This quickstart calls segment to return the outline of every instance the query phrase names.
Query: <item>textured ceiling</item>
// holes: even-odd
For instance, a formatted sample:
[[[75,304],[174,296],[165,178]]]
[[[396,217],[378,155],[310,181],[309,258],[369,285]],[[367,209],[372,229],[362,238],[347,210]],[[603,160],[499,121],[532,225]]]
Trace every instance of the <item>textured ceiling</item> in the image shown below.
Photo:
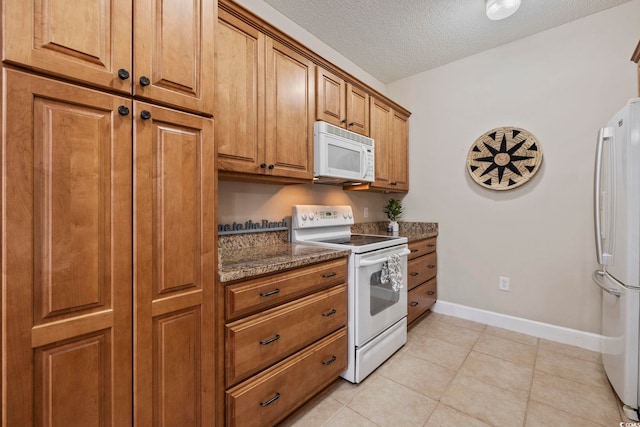
[[[513,16],[501,21],[491,21],[485,16],[483,0],[263,0],[314,35],[383,83],[389,83],[527,36],[624,3],[631,0],[523,0],[520,8]]]

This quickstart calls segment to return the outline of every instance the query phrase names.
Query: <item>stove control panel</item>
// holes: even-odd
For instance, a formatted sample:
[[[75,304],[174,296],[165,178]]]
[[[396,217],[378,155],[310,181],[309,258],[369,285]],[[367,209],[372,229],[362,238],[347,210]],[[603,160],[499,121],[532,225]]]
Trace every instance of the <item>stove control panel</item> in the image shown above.
[[[312,205],[294,205],[292,208],[292,228],[295,229],[321,227],[338,226],[351,225],[355,223],[351,206],[346,205],[338,206]]]

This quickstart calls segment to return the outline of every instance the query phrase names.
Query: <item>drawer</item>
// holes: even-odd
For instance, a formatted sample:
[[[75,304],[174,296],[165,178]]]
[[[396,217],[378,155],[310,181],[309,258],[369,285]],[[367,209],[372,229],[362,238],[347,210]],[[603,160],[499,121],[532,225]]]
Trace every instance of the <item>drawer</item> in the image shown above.
[[[437,297],[437,282],[435,278],[413,289],[408,292],[408,311],[407,322],[409,324],[426,312],[436,301]]]
[[[426,239],[410,243],[409,248],[411,252],[408,256],[408,260],[411,260],[420,256],[436,251],[436,237]]]
[[[226,286],[225,291],[225,311],[227,321],[236,319],[243,316],[267,309],[320,289],[347,282],[347,258],[343,258],[292,270],[290,271]]]
[[[244,427],[261,426],[272,426],[284,418],[314,394],[336,379],[347,367],[347,336],[346,327],[335,333],[308,347],[277,365],[255,376],[234,388],[226,392],[227,414],[227,426],[240,426]]]
[[[437,253],[433,252],[426,255],[412,260],[408,262],[408,289],[410,290],[416,286],[437,276]]]
[[[316,293],[253,316],[225,325],[225,349],[226,385],[230,386],[293,353],[347,324],[347,286],[343,284]]]

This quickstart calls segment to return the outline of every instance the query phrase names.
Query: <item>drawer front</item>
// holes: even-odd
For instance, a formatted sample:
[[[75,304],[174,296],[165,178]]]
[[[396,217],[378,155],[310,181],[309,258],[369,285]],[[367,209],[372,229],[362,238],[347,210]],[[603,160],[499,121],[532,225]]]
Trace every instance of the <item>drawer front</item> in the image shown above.
[[[410,243],[409,245],[409,249],[411,252],[408,256],[408,261],[413,259],[424,255],[436,251],[436,237],[426,239]]]
[[[251,427],[256,426],[272,426],[284,418],[314,394],[336,379],[347,367],[347,335],[346,327],[292,356],[281,363],[226,392],[227,414],[227,426]]]
[[[437,282],[435,278],[413,289],[408,292],[408,312],[407,321],[409,324],[420,316],[436,302],[437,296]]]
[[[243,316],[267,309],[320,289],[347,282],[347,258],[342,258],[266,277],[245,281],[241,283],[230,285],[225,288],[225,308],[227,321],[236,319]]]
[[[437,254],[434,252],[427,255],[412,260],[408,262],[408,288],[409,290],[420,284],[425,282],[437,276]]]
[[[225,329],[226,336],[225,345],[226,385],[229,386],[282,359],[345,325],[347,320],[347,286],[342,284],[281,306],[227,325]]]

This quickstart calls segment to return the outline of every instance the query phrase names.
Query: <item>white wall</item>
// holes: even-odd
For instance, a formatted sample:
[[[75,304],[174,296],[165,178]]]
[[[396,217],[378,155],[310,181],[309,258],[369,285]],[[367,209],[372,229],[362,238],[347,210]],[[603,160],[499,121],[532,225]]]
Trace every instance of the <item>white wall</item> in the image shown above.
[[[629,59],[640,37],[640,0],[635,0],[623,5],[388,85],[387,94],[413,112],[410,123],[410,169],[411,191],[404,200],[407,220],[432,220],[440,223],[438,293],[441,300],[590,332],[600,332],[600,294],[589,276],[597,266],[595,262],[592,208],[592,183],[597,129],[629,99],[638,93],[636,67]],[[471,180],[465,169],[467,152],[478,136],[497,126],[517,126],[532,132],[539,140],[545,156],[541,169],[533,179],[521,187],[503,193],[484,189]],[[511,292],[497,290],[500,275],[511,277]]]

